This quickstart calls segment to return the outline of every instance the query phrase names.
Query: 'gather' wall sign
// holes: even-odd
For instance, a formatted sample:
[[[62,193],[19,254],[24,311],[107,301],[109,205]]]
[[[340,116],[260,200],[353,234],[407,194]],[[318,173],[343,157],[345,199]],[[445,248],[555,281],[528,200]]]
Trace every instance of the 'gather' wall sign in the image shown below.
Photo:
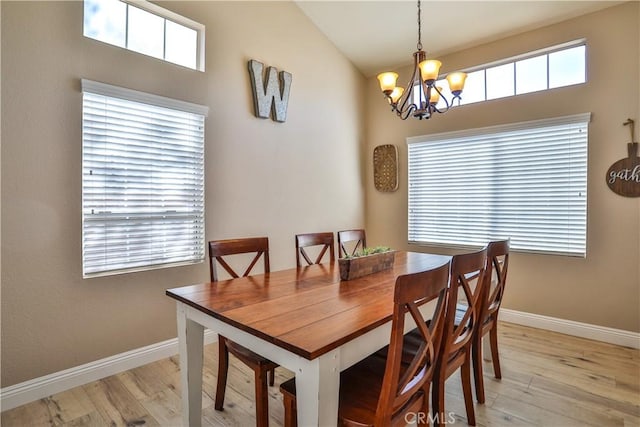
[[[612,165],[607,172],[606,178],[608,187],[617,194],[626,197],[640,197],[640,157],[638,157],[638,142],[633,142],[634,132],[634,121],[629,119],[623,125],[630,125],[631,138],[631,142],[627,144],[628,152],[628,157],[624,159],[619,160]]]

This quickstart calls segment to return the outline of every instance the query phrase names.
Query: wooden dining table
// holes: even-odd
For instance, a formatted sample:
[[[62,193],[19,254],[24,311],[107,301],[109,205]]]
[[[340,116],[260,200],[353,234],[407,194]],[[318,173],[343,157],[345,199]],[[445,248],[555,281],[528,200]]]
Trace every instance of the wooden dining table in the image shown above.
[[[402,275],[433,269],[450,261],[450,256],[398,251],[392,269],[341,282],[338,263],[314,265],[272,272],[264,274],[168,289],[166,295],[176,300],[182,394],[183,422],[185,426],[196,427],[201,425],[203,343],[204,327],[208,328],[272,360],[295,374],[298,424],[302,426],[335,426],[337,422],[340,372],[389,343],[395,280]],[[433,310],[433,306],[424,303],[422,311]],[[408,330],[412,322],[407,322]]]

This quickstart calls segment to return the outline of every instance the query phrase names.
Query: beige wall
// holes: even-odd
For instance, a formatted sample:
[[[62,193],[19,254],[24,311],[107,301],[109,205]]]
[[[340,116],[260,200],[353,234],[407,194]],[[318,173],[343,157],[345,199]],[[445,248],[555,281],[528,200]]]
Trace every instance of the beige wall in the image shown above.
[[[208,280],[207,264],[83,280],[81,264],[81,77],[210,106],[206,127],[206,238],[211,239],[265,234],[270,237],[272,269],[294,266],[294,234],[299,232],[328,231],[364,225],[364,186],[360,163],[364,131],[364,78],[307,19],[292,2],[162,2],[162,6],[206,25],[206,73],[199,73],[82,37],[82,2],[53,3],[2,2],[2,243],[2,387],[177,336],[174,303],[163,294],[166,288]],[[283,124],[254,118],[247,61],[252,58],[293,74],[287,122]]]
[[[2,247],[2,346],[2,387],[176,336],[174,305],[163,293],[166,288],[207,279],[206,264],[86,280],[81,279],[81,97],[78,79],[87,78],[210,106],[206,127],[207,239],[264,234],[270,236],[272,269],[294,265],[293,233],[344,228],[366,224],[370,243],[406,248],[406,137],[591,111],[589,159],[588,256],[584,259],[514,253],[505,308],[640,332],[640,200],[621,198],[608,190],[603,175],[611,164],[626,155],[627,129],[620,124],[629,116],[640,122],[640,3],[634,2],[442,58],[447,71],[467,67],[582,37],[588,38],[588,84],[467,106],[428,121],[401,121],[389,112],[373,77],[367,83],[293,4],[282,2],[165,2],[162,6],[207,25],[206,73],[199,73],[82,38],[82,3],[0,2],[1,13]],[[287,122],[283,125],[254,117],[246,62],[251,58],[294,74]],[[375,145],[396,143],[400,156],[400,190],[384,195],[373,188],[371,158]]]
[[[447,71],[469,67],[581,38],[587,39],[588,83],[580,85],[464,106],[427,121],[408,120],[402,121],[390,112],[373,76],[369,79],[367,89],[367,131],[366,170],[367,184],[366,225],[370,244],[387,244],[395,247],[431,251],[436,248],[407,246],[407,162],[406,137],[589,112],[593,114],[589,130],[588,214],[587,259],[517,253],[512,258],[508,287],[503,307],[526,312],[638,332],[640,328],[640,205],[637,199],[623,198],[610,191],[605,183],[605,173],[611,164],[627,155],[626,146],[629,139],[629,130],[621,125],[629,116],[640,123],[639,48],[640,3],[632,2],[569,21],[457,53],[441,59]],[[379,193],[373,187],[371,156],[375,146],[390,143],[397,145],[399,152],[400,187],[396,193]],[[409,76],[406,69],[400,80],[403,84]],[[429,49],[428,39],[424,44]]]

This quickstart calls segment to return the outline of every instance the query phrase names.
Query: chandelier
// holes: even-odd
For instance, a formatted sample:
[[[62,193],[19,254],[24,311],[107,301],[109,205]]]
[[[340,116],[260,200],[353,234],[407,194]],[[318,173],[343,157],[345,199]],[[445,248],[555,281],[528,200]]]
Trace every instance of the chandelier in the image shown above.
[[[441,62],[437,60],[427,60],[426,53],[422,50],[421,35],[421,2],[418,0],[417,4],[418,10],[418,32],[417,51],[413,53],[414,61],[413,74],[407,85],[407,89],[395,85],[399,75],[394,72],[383,72],[377,76],[381,89],[391,106],[393,111],[404,121],[410,116],[421,119],[429,119],[435,112],[443,113],[449,110],[455,100],[460,103],[461,95],[467,75],[462,72],[449,73],[446,77],[452,96],[451,100],[447,100],[442,87],[436,85]],[[441,98],[445,106],[437,106]]]

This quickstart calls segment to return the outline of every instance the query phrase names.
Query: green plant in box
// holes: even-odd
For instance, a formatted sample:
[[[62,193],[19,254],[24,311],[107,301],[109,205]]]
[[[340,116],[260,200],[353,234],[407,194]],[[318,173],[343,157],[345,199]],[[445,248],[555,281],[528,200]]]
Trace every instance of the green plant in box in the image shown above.
[[[357,258],[374,254],[383,253],[388,252],[392,250],[390,247],[384,246],[378,246],[373,248],[367,247],[360,251],[358,251],[352,255],[347,254],[344,258],[345,259],[350,259]]]

